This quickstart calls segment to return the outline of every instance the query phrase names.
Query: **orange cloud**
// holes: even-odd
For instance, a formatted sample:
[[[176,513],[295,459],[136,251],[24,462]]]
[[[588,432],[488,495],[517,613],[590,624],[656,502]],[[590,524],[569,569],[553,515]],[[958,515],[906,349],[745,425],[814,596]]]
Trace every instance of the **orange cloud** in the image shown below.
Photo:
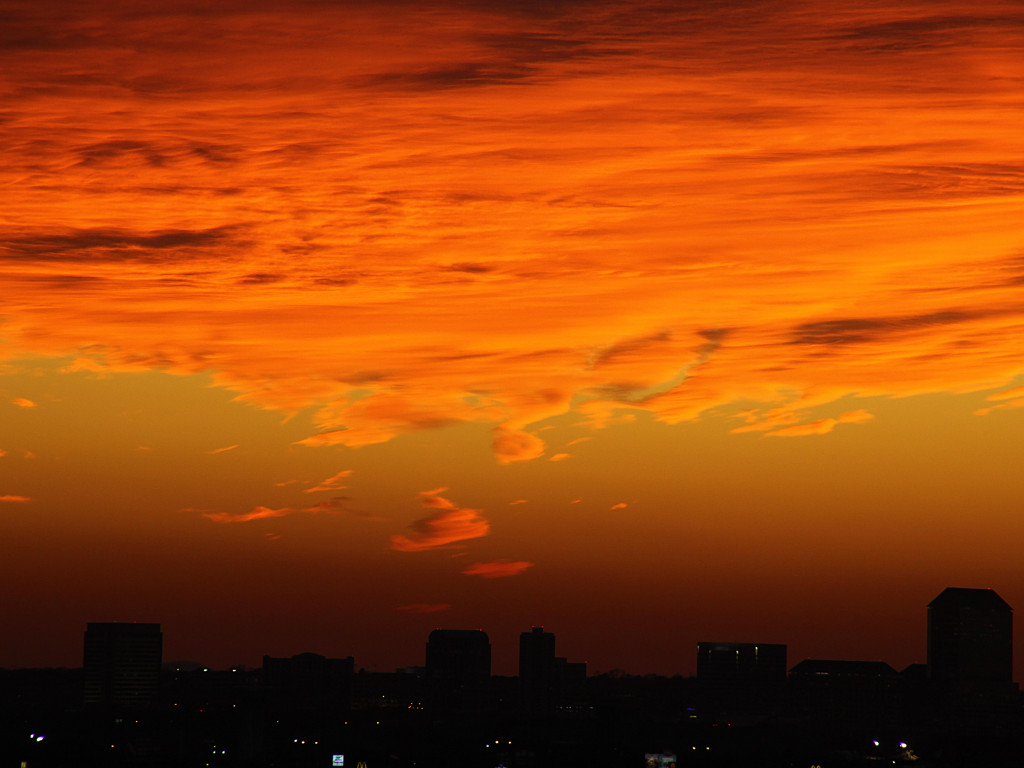
[[[542,456],[546,445],[541,439],[530,433],[504,428],[497,428],[493,442],[494,453],[499,463],[506,464],[519,461],[526,461]]]
[[[297,511],[296,509],[287,507],[278,509],[274,509],[262,506],[258,506],[248,513],[236,514],[224,512],[201,512],[202,516],[214,522],[221,523],[235,523],[250,522],[256,520],[280,517],[291,514]]]
[[[488,521],[482,517],[479,510],[458,508],[451,500],[438,495],[447,489],[441,488],[420,493],[424,507],[440,510],[434,514],[415,521],[409,526],[412,531],[409,537],[397,535],[391,536],[391,548],[398,551],[415,552],[441,548],[463,541],[488,535],[490,529]]]
[[[838,425],[844,423],[862,423],[873,418],[873,415],[862,409],[845,413],[837,418],[827,418],[808,423],[785,427],[768,432],[765,436],[798,436],[817,435],[829,433]]]
[[[929,4],[843,2],[831,13],[808,15],[797,4],[735,26],[726,5],[711,7],[693,46],[673,45],[691,21],[682,5],[641,3],[626,29],[604,4],[557,4],[548,14],[508,13],[504,3],[437,5],[386,16],[388,4],[319,4],[317,14],[280,13],[260,26],[240,4],[219,10],[217,46],[198,41],[196,14],[184,6],[162,14],[158,47],[128,11],[110,6],[99,25],[57,15],[25,28],[39,38],[9,52],[0,184],[19,188],[0,225],[5,359],[72,356],[68,371],[98,375],[159,369],[178,376],[206,373],[245,403],[290,414],[310,408],[317,433],[297,441],[306,446],[369,446],[405,433],[471,422],[494,430],[494,455],[504,464],[543,457],[542,421],[572,411],[594,428],[620,424],[644,413],[667,424],[754,409],[777,410],[777,420],[739,428],[776,434],[822,434],[836,424],[804,424],[808,410],[846,397],[980,391],[1006,386],[1022,372],[1019,351],[1024,271],[1017,200],[1024,190],[1017,116],[1016,29],[1001,16],[964,5],[939,25]],[[109,46],[137,52],[139,71],[176,73],[140,84],[147,99],[126,133],[123,114],[135,96],[109,86],[124,80]],[[774,41],[771,57],[752,63],[748,52],[765,39]],[[537,40],[559,40],[566,55],[553,56]],[[274,30],[273,46],[262,43],[255,29]],[[210,120],[209,104],[232,104]],[[43,132],[46,146],[23,136]]]
[[[347,487],[340,483],[352,474],[352,470],[344,470],[322,481],[314,487],[305,490],[304,493],[312,493],[316,492],[337,490]]]
[[[240,446],[237,444],[232,445],[207,451],[207,455],[208,454],[212,455],[226,452],[234,449]]]
[[[1019,399],[1005,400],[1000,402],[996,405],[976,410],[972,413],[976,415],[986,415],[991,412],[997,410],[1011,410],[1024,407],[1024,398],[1017,398]]]
[[[526,561],[519,561],[500,560],[486,563],[475,563],[460,572],[467,575],[477,575],[489,579],[507,577],[518,575],[534,565],[534,563]]]
[[[34,401],[24,398],[15,398],[11,400],[11,403],[19,407],[26,408],[34,408],[38,406]]]
[[[565,453],[557,453],[550,457],[549,461],[556,462],[562,461],[566,459],[571,457],[571,454]]]
[[[0,495],[0,502],[5,503],[25,503],[33,500],[29,497],[17,495]]]
[[[975,415],[986,415],[996,410],[1011,410],[1024,407],[1024,387],[1015,387],[1010,389],[995,393],[987,397],[986,400],[997,404],[995,405],[973,411]]]
[[[451,604],[445,603],[428,604],[424,603],[414,603],[405,605],[397,606],[395,610],[418,614],[427,614],[445,611],[451,608]]]
[[[620,502],[611,506],[609,509],[613,511],[623,509],[628,507],[628,503]]]
[[[524,499],[518,499],[509,503],[510,505],[511,506],[524,504],[528,503],[528,500]]]
[[[298,508],[292,507],[284,507],[275,509],[262,506],[258,506],[248,513],[237,514],[222,512],[186,509],[181,511],[198,512],[204,517],[214,522],[228,524],[249,522],[257,520],[281,517],[297,513],[337,512],[343,509],[347,500],[343,497],[339,497],[307,507]]]
[[[993,394],[987,397],[986,400],[991,401],[1001,401],[1020,398],[1024,397],[1024,386],[1016,387]]]

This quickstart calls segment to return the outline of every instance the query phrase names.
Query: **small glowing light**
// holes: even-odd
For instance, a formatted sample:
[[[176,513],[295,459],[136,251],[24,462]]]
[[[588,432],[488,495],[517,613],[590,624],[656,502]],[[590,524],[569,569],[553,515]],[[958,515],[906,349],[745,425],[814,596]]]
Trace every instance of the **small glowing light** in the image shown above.
[[[879,741],[877,740],[873,740],[873,742],[872,742],[874,746],[879,746]]]
[[[899,745],[899,747],[903,749],[907,748],[907,743],[905,742],[900,742]]]

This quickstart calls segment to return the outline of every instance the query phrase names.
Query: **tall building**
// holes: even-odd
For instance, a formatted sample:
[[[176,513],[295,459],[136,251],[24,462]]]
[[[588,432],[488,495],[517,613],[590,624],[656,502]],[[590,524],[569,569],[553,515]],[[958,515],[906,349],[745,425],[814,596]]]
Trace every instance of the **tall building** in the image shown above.
[[[83,670],[85,703],[122,708],[141,708],[152,704],[157,691],[162,659],[162,632],[158,623],[102,623],[90,622],[84,635]]]
[[[956,688],[1012,684],[1012,608],[993,590],[949,587],[927,605],[927,659],[929,679],[934,683],[943,687]]]
[[[428,678],[456,683],[468,683],[484,681],[490,677],[491,663],[491,646],[487,634],[481,630],[467,630],[435,629],[430,634],[426,647],[425,671]]]
[[[555,634],[543,631],[543,627],[532,627],[531,632],[521,632],[519,646],[519,679],[523,707],[527,712],[540,713],[554,708],[557,683],[557,674],[555,650]]]

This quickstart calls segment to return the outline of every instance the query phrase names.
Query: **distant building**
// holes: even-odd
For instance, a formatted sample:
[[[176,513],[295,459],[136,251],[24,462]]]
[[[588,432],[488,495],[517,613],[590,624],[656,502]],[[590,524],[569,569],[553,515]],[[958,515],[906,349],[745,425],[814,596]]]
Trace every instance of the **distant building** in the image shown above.
[[[431,632],[426,647],[425,671],[428,678],[456,683],[471,683],[485,681],[490,677],[491,663],[491,646],[487,634],[481,630],[468,630],[436,629]]]
[[[121,708],[142,708],[152,704],[158,688],[162,655],[162,632],[158,623],[100,623],[90,622],[84,636],[83,669],[85,703]]]
[[[842,722],[860,728],[878,728],[897,722],[900,687],[900,677],[896,670],[883,661],[805,659],[793,667],[789,674],[788,698],[794,710],[812,721]]]
[[[1012,609],[994,590],[950,587],[946,589],[927,606],[927,659],[929,680],[942,687],[955,688],[1012,684]]]
[[[343,704],[351,702],[354,668],[354,657],[329,658],[313,653],[303,653],[288,657],[272,657],[267,655],[263,656],[263,681],[265,686],[296,699],[320,700],[324,699]]]
[[[787,666],[787,646],[782,644],[698,642],[697,675],[699,683],[714,685],[781,684],[785,683]]]

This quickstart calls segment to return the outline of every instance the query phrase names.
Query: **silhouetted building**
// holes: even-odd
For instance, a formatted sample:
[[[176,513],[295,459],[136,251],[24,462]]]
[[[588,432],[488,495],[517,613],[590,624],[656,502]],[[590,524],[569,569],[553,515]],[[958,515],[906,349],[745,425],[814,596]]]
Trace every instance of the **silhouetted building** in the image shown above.
[[[313,653],[302,653],[288,658],[265,655],[263,659],[263,681],[266,686],[295,699],[314,701],[328,700],[344,706],[351,702],[354,667],[354,657],[329,658]]]
[[[783,644],[726,643],[699,642],[698,646],[697,677],[702,684],[720,685],[781,684],[786,680],[787,658],[787,646]]]
[[[842,724],[849,729],[878,728],[895,722],[899,715],[900,678],[895,669],[883,661],[805,659],[792,668],[789,674],[788,698],[795,710],[811,720],[824,720]]]
[[[787,649],[785,644],[699,642],[697,652],[697,684],[703,706],[710,712],[733,719],[740,717],[763,717],[774,711],[785,684]]]
[[[530,632],[521,632],[519,646],[519,677],[523,708],[529,712],[538,713],[548,711],[554,708],[557,688],[557,675],[555,649],[555,634],[543,631],[543,627],[533,627]]]
[[[428,678],[458,683],[468,683],[484,681],[489,678],[491,666],[491,647],[487,634],[481,630],[464,630],[436,629],[431,632],[426,647],[425,667]]]
[[[158,688],[162,655],[162,634],[159,623],[100,623],[90,622],[84,636],[83,673],[85,703],[127,708],[141,708],[152,704]]]
[[[937,686],[950,688],[973,687],[979,685],[1010,684],[1012,680],[1012,609],[994,590],[949,587],[927,605],[927,658],[929,678]]]

